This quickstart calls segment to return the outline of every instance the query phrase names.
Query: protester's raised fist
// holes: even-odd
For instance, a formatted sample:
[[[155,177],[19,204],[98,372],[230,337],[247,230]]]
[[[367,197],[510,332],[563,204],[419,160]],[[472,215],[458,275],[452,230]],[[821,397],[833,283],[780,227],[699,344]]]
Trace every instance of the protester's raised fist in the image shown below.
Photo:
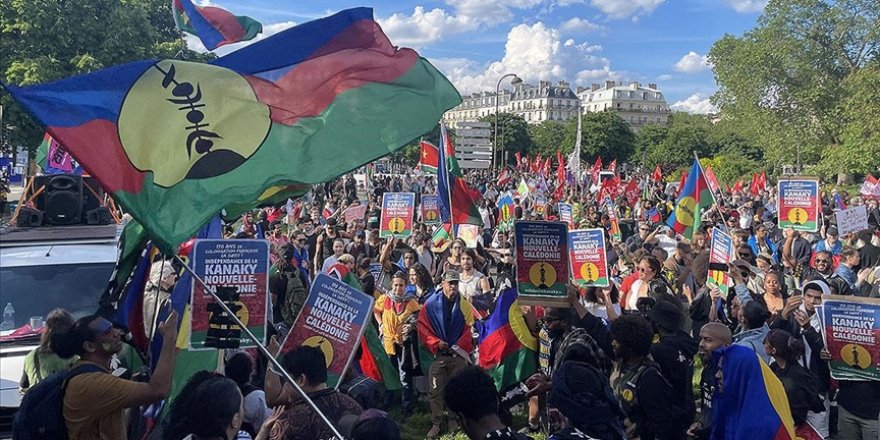
[[[176,311],[172,310],[170,314],[166,320],[160,324],[157,330],[160,334],[165,340],[176,339],[178,327],[178,315]]]

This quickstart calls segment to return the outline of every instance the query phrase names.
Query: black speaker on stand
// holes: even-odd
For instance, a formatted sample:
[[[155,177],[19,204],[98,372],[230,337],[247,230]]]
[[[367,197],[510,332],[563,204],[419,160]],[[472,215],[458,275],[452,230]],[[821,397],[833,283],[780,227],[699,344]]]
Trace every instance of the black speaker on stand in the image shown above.
[[[59,225],[65,225],[78,224],[82,222],[83,199],[83,183],[81,175],[59,174],[45,177],[45,195],[44,202],[45,219],[48,224]]]

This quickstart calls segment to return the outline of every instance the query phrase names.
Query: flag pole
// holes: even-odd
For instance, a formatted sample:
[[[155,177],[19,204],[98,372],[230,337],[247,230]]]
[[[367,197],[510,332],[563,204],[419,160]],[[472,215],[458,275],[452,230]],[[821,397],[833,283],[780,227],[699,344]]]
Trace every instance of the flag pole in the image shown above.
[[[322,411],[318,408],[314,402],[294,380],[275,357],[259,340],[251,331],[221,299],[217,295],[214,289],[206,284],[203,279],[196,274],[192,268],[181,259],[177,254],[173,256],[192,276],[196,280],[200,283],[211,296],[214,301],[219,304],[223,310],[257,345],[260,351],[266,355],[271,365],[277,368],[286,381],[295,389],[328,426],[333,433],[340,439],[345,439],[338,430]]]
[[[448,205],[449,206],[450,232],[452,238],[456,239],[454,217],[454,207],[452,201],[452,191],[450,178],[450,174],[448,166],[448,159],[446,155],[446,143],[449,142],[448,135],[445,125],[441,121],[441,144],[443,145],[438,146],[439,160],[443,160],[443,163],[438,163],[438,179],[440,178],[439,171],[442,167],[444,175],[443,177],[446,181]],[[494,152],[493,154],[493,162],[494,160]]]
[[[699,160],[700,159],[696,151],[693,152],[696,161],[700,170],[707,188],[708,188],[713,198],[713,203],[716,207],[716,209],[721,217],[723,226],[726,231],[727,229],[727,220],[722,210],[719,202],[719,198],[717,197],[706,179],[706,175],[704,170]],[[720,185],[719,188],[720,191]]]

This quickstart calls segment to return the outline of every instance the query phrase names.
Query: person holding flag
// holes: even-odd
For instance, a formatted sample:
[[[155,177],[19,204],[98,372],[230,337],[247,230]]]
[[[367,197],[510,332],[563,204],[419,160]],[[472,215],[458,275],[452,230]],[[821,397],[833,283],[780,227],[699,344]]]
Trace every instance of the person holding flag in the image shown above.
[[[699,160],[695,160],[680,191],[672,214],[667,221],[668,225],[679,234],[688,239],[692,238],[694,232],[700,229],[702,215],[715,201],[704,176]]]

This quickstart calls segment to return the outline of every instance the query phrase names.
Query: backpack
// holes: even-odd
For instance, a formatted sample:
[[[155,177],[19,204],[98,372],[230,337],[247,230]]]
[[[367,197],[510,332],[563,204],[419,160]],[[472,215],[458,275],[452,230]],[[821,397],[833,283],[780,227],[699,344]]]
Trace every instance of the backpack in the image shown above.
[[[285,272],[281,275],[286,277],[286,294],[284,300],[284,305],[281,311],[284,322],[292,328],[295,321],[306,301],[308,294],[298,273],[298,269],[294,269],[295,272]]]
[[[21,440],[50,439],[56,439],[63,440],[68,438],[67,428],[63,414],[63,400],[66,388],[70,379],[83,373],[105,372],[105,369],[93,364],[84,364],[69,370],[56,373],[50,376],[33,387],[24,395],[13,423],[13,438]]]

